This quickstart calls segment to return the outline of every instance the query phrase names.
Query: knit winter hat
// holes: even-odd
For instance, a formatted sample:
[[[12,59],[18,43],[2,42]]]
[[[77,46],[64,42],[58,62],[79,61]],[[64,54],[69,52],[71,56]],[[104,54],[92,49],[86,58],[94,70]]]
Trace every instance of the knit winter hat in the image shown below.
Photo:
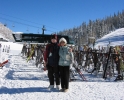
[[[57,41],[57,36],[58,35],[54,34],[52,36],[51,34],[51,39],[56,39]]]
[[[59,41],[60,44],[62,41],[65,42],[66,45],[67,43],[66,39],[62,37]]]

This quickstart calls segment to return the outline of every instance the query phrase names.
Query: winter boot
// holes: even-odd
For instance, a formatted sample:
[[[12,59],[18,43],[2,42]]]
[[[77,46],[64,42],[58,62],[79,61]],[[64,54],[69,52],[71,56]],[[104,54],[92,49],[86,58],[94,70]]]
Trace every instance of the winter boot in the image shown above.
[[[59,91],[61,92],[64,92],[65,88],[63,88]]]
[[[69,89],[64,89],[64,92],[68,92]]]
[[[54,85],[49,85],[48,90],[50,90],[54,88]]]
[[[56,85],[56,89],[59,90],[60,90],[60,85]]]

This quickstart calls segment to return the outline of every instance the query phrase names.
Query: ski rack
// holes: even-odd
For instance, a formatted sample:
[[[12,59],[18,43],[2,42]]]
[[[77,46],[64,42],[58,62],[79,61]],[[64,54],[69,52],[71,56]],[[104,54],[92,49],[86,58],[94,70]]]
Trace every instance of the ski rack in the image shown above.
[[[109,60],[111,52],[111,48],[112,48],[110,45],[108,56],[107,62],[105,68],[103,75],[103,78],[106,79],[107,78],[106,73]]]
[[[93,58],[94,68],[91,73],[92,74],[96,69],[97,71],[97,66],[96,66],[98,61],[97,52],[99,50],[92,50]]]
[[[121,58],[120,60],[121,53],[124,53],[124,51],[120,51],[120,54],[116,54],[116,55],[118,58],[118,68],[117,66],[118,70],[118,75],[115,80],[115,81],[122,80],[123,80],[123,75],[121,75],[120,68],[120,62]]]
[[[103,75],[103,78],[106,79],[107,78],[106,73],[108,65],[109,60],[111,55],[114,56],[116,56],[118,59],[118,66],[117,64],[118,71],[118,75],[114,81],[120,80],[124,80],[123,79],[122,75],[120,75],[120,57],[119,59],[120,55],[121,54],[112,53],[112,46],[110,46],[108,56],[107,62],[105,68]],[[120,52],[120,53],[124,53],[124,52]]]

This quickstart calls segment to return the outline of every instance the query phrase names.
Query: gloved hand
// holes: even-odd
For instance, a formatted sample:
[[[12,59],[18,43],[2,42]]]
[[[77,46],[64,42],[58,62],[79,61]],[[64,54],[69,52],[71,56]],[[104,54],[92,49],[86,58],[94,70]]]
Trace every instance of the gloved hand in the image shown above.
[[[44,67],[43,70],[46,71],[47,69],[48,68]]]
[[[46,64],[48,63],[44,62],[43,66],[44,64],[44,66],[43,70],[46,71],[47,69]]]

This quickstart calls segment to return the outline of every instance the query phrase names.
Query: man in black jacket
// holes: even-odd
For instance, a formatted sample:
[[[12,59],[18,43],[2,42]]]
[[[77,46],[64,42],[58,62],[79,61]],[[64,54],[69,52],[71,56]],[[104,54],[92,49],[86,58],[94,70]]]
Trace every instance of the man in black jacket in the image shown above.
[[[59,46],[57,42],[57,35],[55,34],[51,36],[51,43],[46,46],[46,49],[44,55],[44,62],[45,60],[44,66],[48,71],[48,76],[50,84],[48,88],[49,90],[53,88],[54,88],[54,80],[55,78],[56,85],[56,89],[58,89],[59,91],[60,87],[60,83],[59,70],[58,64],[59,60]]]

